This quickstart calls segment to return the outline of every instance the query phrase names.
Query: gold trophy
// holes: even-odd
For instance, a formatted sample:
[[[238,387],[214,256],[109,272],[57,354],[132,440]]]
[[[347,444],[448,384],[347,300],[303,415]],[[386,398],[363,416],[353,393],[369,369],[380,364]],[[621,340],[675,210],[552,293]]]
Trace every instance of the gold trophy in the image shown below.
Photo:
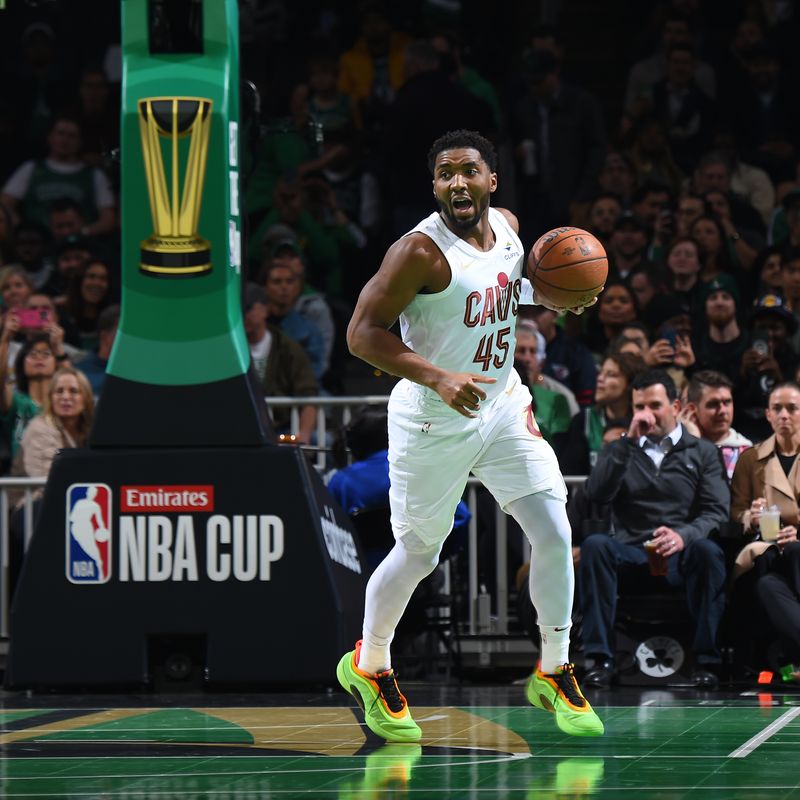
[[[212,100],[203,98],[177,97],[154,97],[138,100],[139,120],[146,178],[154,229],[154,233],[141,243],[140,271],[151,276],[164,277],[200,276],[212,270],[210,243],[196,233],[201,205],[210,131]],[[182,192],[180,187],[181,164],[180,139],[191,137],[185,162]],[[169,160],[169,183],[167,177],[161,140],[166,138]]]

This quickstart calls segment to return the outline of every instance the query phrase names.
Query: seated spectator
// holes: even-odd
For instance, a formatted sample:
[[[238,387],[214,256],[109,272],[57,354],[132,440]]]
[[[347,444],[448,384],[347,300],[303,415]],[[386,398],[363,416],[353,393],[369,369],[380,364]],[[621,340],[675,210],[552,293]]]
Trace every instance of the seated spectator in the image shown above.
[[[515,358],[514,365],[522,380],[528,387],[533,398],[535,418],[541,432],[545,439],[552,444],[555,436],[567,430],[571,416],[569,405],[565,395],[544,386],[545,377],[540,372],[540,358],[544,362],[545,350],[544,337],[524,321],[517,326]]]
[[[795,187],[785,192],[781,200],[781,204],[775,211],[770,221],[767,239],[769,244],[779,246],[783,248],[800,246],[800,187]]]
[[[696,61],[693,47],[688,43],[674,43],[666,54],[666,70],[664,79],[653,86],[652,111],[661,122],[667,134],[676,163],[685,172],[689,172],[702,152],[709,145],[714,113],[714,106],[711,98],[697,83],[694,76]]]
[[[356,415],[344,430],[344,442],[353,460],[351,464],[333,472],[328,479],[327,488],[345,511],[351,515],[360,510],[389,506],[389,474],[387,413],[385,408],[368,408]],[[461,528],[467,524],[472,515],[462,499],[455,510],[454,528]]]
[[[688,192],[684,192],[678,199],[677,206],[675,213],[675,234],[679,237],[689,237],[691,226],[696,219],[708,211],[702,196]]]
[[[16,263],[24,269],[33,287],[38,289],[43,287],[50,278],[54,270],[54,265],[49,252],[50,242],[48,230],[41,223],[22,221],[15,229],[15,243]]]
[[[590,204],[588,214],[588,223],[589,229],[601,242],[604,246],[608,246],[617,220],[622,212],[622,206],[618,196],[608,193],[596,195]]]
[[[640,355],[644,358],[650,349],[649,334],[649,329],[643,322],[637,321],[633,321],[623,326],[618,337],[610,344],[610,349],[616,352],[631,352]],[[635,345],[633,347],[627,346],[631,344]]]
[[[15,384],[8,381],[7,352],[12,337],[18,329],[19,322],[15,315],[9,315],[5,321],[0,338],[0,414],[0,430],[2,434],[0,445],[5,463],[4,472],[8,469],[10,462],[17,454],[24,431],[31,419],[39,414],[46,398],[57,363],[50,341],[46,335],[40,334],[22,345],[15,360]]]
[[[600,294],[597,304],[590,310],[587,320],[587,330],[586,341],[590,350],[598,361],[607,350],[611,341],[617,337],[625,325],[638,319],[639,311],[635,295],[629,286],[621,280],[609,280],[604,291]]]
[[[111,274],[108,265],[97,257],[92,257],[74,273],[69,283],[65,307],[79,330],[81,349],[91,350],[97,347],[99,314],[112,302]]]
[[[796,322],[800,323],[800,247],[794,247],[786,250],[781,263],[780,279],[781,289],[778,293],[782,295],[787,307],[791,310]],[[796,353],[800,351],[800,333],[796,331],[791,342]]]
[[[703,155],[698,161],[692,177],[692,184],[695,192],[704,197],[710,192],[722,192],[726,197],[729,205],[730,229],[731,236],[740,228],[755,232],[761,235],[763,231],[763,224],[760,214],[744,199],[734,194],[732,188],[732,165],[729,156],[717,151],[712,151]]]
[[[92,256],[88,241],[81,236],[69,235],[55,245],[55,266],[45,284],[41,287],[42,291],[53,297],[56,306],[62,307],[66,304],[69,284],[73,276]]]
[[[106,369],[118,328],[120,313],[120,306],[115,304],[107,307],[99,314],[97,327],[98,341],[96,349],[86,354],[74,363],[90,383],[96,401],[99,400],[106,378]]]
[[[43,332],[50,334],[50,327],[55,326],[61,329],[58,333],[59,340],[63,342],[64,350],[70,359],[83,354],[80,348],[80,332],[64,308],[57,307],[52,297],[41,291],[36,291],[29,296],[24,306],[27,311],[34,311],[39,315],[40,325],[29,328],[24,327],[16,339],[19,341],[36,333]]]
[[[635,114],[640,111],[643,102],[647,104],[652,96],[653,87],[667,75],[667,54],[674,45],[689,43],[692,35],[688,20],[680,13],[673,11],[663,21],[660,45],[657,51],[633,65],[628,75],[625,96],[625,108],[627,112]],[[714,98],[716,91],[716,78],[712,67],[700,60],[695,60],[693,67],[693,78],[706,95]]]
[[[113,92],[104,69],[96,65],[88,65],[81,72],[76,113],[82,132],[82,144],[81,155],[88,164],[99,167],[108,159],[112,150],[120,145],[120,125],[119,92]]]
[[[800,387],[793,383],[780,383],[773,388],[769,396],[766,417],[773,432],[771,436],[741,455],[735,469],[732,484],[731,520],[739,526],[744,536],[762,540],[749,542],[738,554],[732,577],[733,581],[757,565],[762,571],[770,570],[785,544],[796,541],[796,528],[800,521],[798,502],[800,495],[800,474],[797,456],[800,449]],[[773,504],[779,508],[782,526],[776,541],[762,539],[759,523],[762,512]]]
[[[623,281],[637,267],[644,263],[649,236],[647,227],[643,220],[631,211],[623,211],[617,218],[606,249],[609,260],[609,278]]]
[[[740,550],[733,565],[729,615],[735,622],[732,639],[737,651],[745,654],[744,661],[750,660],[755,669],[789,663],[797,664],[800,656],[800,545],[797,541],[800,492],[800,476],[797,457],[800,432],[800,388],[794,383],[776,385],[771,394],[766,414],[774,434],[742,455],[736,468],[732,484],[731,520],[741,528],[745,541],[752,540]],[[780,517],[776,531],[761,530],[761,515],[768,506],[778,507]],[[777,638],[783,652],[775,653],[769,645]],[[792,670],[792,680],[800,680],[800,674],[795,666]]]
[[[243,296],[243,318],[245,334],[250,348],[252,366],[263,388],[265,397],[315,397],[318,393],[318,388],[309,359],[300,345],[282,332],[278,326],[268,323],[269,303],[264,289],[255,283],[246,283]],[[304,444],[309,443],[316,424],[316,409],[312,404],[300,407],[297,441]],[[290,409],[276,406],[271,412],[277,435],[290,434]]]
[[[680,236],[672,241],[666,252],[666,264],[672,287],[672,293],[678,297],[691,309],[697,308],[700,304],[699,294],[701,285],[699,278],[701,266],[699,245],[693,238],[686,236]]]
[[[703,370],[694,373],[687,387],[687,402],[681,410],[679,420],[692,435],[710,441],[717,446],[722,455],[728,478],[731,479],[741,454],[752,446],[752,441],[738,433],[732,426],[734,409],[731,380],[724,374],[710,370]]]
[[[307,284],[305,264],[299,244],[293,239],[284,239],[276,243],[272,251],[272,260],[273,264],[288,265],[297,278],[299,292],[290,313],[297,313],[320,331],[323,343],[322,366],[322,376],[329,369],[335,337],[335,328],[331,309],[324,296]],[[293,331],[280,322],[282,329],[298,341],[299,340]],[[271,307],[273,322],[277,322],[281,314]]]
[[[780,296],[767,294],[759,298],[754,306],[750,320],[750,347],[743,352],[738,379],[735,385],[737,406],[736,427],[754,441],[761,441],[770,435],[770,428],[763,416],[769,395],[775,385],[793,378],[800,363],[798,355],[791,346],[791,337],[796,331],[799,324]]]
[[[71,198],[80,205],[85,219],[89,220],[83,235],[94,236],[110,233],[115,227],[115,200],[107,177],[99,170],[86,164],[81,157],[81,130],[77,120],[65,115],[57,115],[53,120],[47,139],[48,153],[44,159],[26,161],[11,175],[0,193],[0,202],[25,221],[47,226],[49,206],[56,198]]]
[[[764,248],[760,251],[753,266],[753,276],[755,280],[756,296],[769,293],[782,295],[784,290],[782,268],[783,270],[783,248],[773,245]],[[792,301],[787,298],[793,309],[800,308],[800,297]]]
[[[70,198],[63,197],[55,200],[49,205],[48,225],[52,239],[57,244],[71,236],[77,237],[83,235],[86,224],[82,209],[78,202]]]
[[[593,405],[582,408],[579,414],[573,418],[565,436],[560,438],[556,448],[562,472],[568,475],[587,475],[592,469],[603,446],[604,432],[610,421],[630,419],[632,413],[630,387],[635,376],[646,368],[643,358],[631,353],[610,353],[606,357],[597,376],[597,383]]]
[[[636,297],[640,313],[646,313],[646,309],[650,301],[657,295],[662,294],[668,291],[668,278],[666,272],[659,266],[652,264],[647,266],[641,265],[634,268],[628,277],[628,282]]]
[[[72,367],[60,367],[53,376],[41,414],[32,419],[26,429],[21,442],[22,464],[25,475],[32,477],[47,477],[57,451],[67,448],[82,447],[86,444],[90,430],[94,411],[94,402],[91,388],[84,375]]]
[[[34,287],[29,275],[20,265],[9,265],[0,269],[0,296],[4,313],[11,309],[23,308],[33,291]]]
[[[523,350],[529,359],[532,353],[536,359],[536,370],[528,372],[528,381],[564,396],[570,417],[578,413],[579,406],[573,392],[563,383],[543,373],[542,369],[546,362],[546,341],[533,320],[529,319],[521,319],[517,327],[517,340],[515,354],[515,360],[526,361],[518,357],[522,355]],[[524,342],[520,342],[519,333],[533,333],[533,339],[527,338]],[[525,376],[520,371],[520,375],[525,381]]]
[[[538,331],[544,336],[546,343],[546,356],[544,364],[543,373],[565,385],[574,393],[579,406],[590,405],[594,394],[597,372],[591,353],[583,343],[569,338],[556,322],[558,314],[542,306],[534,305],[519,305],[521,318],[528,316],[536,323]]]
[[[640,373],[632,383],[634,414],[626,437],[605,446],[585,485],[589,502],[612,504],[612,531],[590,535],[582,542],[579,571],[579,583],[584,615],[582,637],[587,660],[593,664],[584,681],[588,686],[607,687],[615,677],[614,651],[612,645],[617,593],[625,589],[624,578],[630,576],[644,581],[651,589],[663,584],[685,590],[694,626],[693,650],[697,666],[691,680],[696,687],[713,688],[719,683],[714,671],[721,661],[715,638],[724,608],[725,564],[723,550],[709,538],[727,522],[730,495],[719,452],[712,444],[689,434],[677,419],[680,408],[677,390],[670,376],[661,369]],[[653,541],[656,554],[668,561],[666,578],[653,578],[649,573],[645,542]]]
[[[635,168],[629,157],[621,152],[612,151],[606,155],[604,163],[597,176],[597,182],[600,190],[618,198],[623,208],[628,207],[637,182]]]
[[[694,350],[695,354],[695,368],[701,370],[713,370],[724,374],[734,384],[739,381],[742,358],[750,343],[750,338],[747,332],[742,330],[738,322],[739,289],[735,279],[726,273],[722,273],[711,281],[702,285],[700,291],[697,317],[701,320],[705,320],[703,327],[695,332]]]
[[[731,192],[758,212],[763,226],[768,225],[775,206],[776,193],[772,182],[766,171],[742,160],[733,133],[724,126],[717,128],[713,144],[716,151],[726,158],[730,171],[729,188]],[[727,107],[735,108],[735,104]],[[760,228],[762,233],[766,228]]]
[[[287,260],[274,257],[264,263],[261,275],[262,281],[269,304],[269,317],[273,325],[277,325],[285,334],[301,345],[311,362],[316,380],[320,380],[327,367],[325,359],[325,344],[319,328],[296,310],[295,306],[300,294],[302,286],[299,276]]]
[[[692,318],[689,307],[676,295],[660,294],[654,297],[643,316],[643,320],[650,328],[654,342],[644,357],[648,365],[666,369],[680,390],[688,380],[688,373],[693,367],[696,361],[692,346]]]
[[[704,214],[695,220],[690,229],[690,235],[698,243],[701,266],[699,278],[702,282],[708,282],[725,271],[738,279],[740,267],[735,251],[730,249],[722,224],[716,216],[711,214]]]
[[[732,219],[732,195],[721,190],[712,190],[705,193],[704,198],[711,213],[715,214],[721,223],[728,241],[728,245],[732,250],[736,260],[743,270],[748,271],[752,268],[759,251],[765,244],[765,239],[761,232],[742,224],[737,226]]]
[[[665,129],[661,122],[649,114],[636,120],[628,135],[631,142],[629,153],[640,181],[650,181],[667,185],[675,195],[680,190],[684,177],[673,156]]]

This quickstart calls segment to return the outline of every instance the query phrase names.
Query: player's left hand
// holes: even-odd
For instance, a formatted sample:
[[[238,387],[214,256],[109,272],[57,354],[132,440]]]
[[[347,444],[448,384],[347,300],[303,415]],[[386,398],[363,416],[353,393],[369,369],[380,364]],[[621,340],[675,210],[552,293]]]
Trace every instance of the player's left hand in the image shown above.
[[[541,300],[534,298],[535,303],[555,312],[561,314],[569,311],[574,314],[579,315],[596,303],[598,299],[596,295],[589,303],[582,306],[571,308],[562,307],[553,305]]]

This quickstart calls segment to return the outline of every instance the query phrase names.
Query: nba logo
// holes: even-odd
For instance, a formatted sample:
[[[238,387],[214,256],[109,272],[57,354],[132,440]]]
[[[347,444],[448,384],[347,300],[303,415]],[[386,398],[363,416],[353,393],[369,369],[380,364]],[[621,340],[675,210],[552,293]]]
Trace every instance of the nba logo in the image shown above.
[[[67,489],[66,504],[66,577],[73,584],[97,584],[106,583],[111,575],[111,538],[110,534],[111,514],[111,489],[107,484],[73,484]]]

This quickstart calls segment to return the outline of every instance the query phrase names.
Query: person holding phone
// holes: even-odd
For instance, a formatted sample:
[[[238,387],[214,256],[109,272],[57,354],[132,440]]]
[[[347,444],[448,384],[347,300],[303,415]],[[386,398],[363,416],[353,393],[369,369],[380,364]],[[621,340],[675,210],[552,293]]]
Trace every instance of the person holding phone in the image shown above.
[[[778,294],[764,294],[757,300],[752,312],[750,322],[750,346],[743,353],[736,387],[737,403],[737,417],[734,422],[738,430],[754,441],[762,441],[771,435],[772,431],[763,414],[770,392],[779,383],[795,375],[800,359],[792,347],[790,338],[798,328],[797,320]]]

